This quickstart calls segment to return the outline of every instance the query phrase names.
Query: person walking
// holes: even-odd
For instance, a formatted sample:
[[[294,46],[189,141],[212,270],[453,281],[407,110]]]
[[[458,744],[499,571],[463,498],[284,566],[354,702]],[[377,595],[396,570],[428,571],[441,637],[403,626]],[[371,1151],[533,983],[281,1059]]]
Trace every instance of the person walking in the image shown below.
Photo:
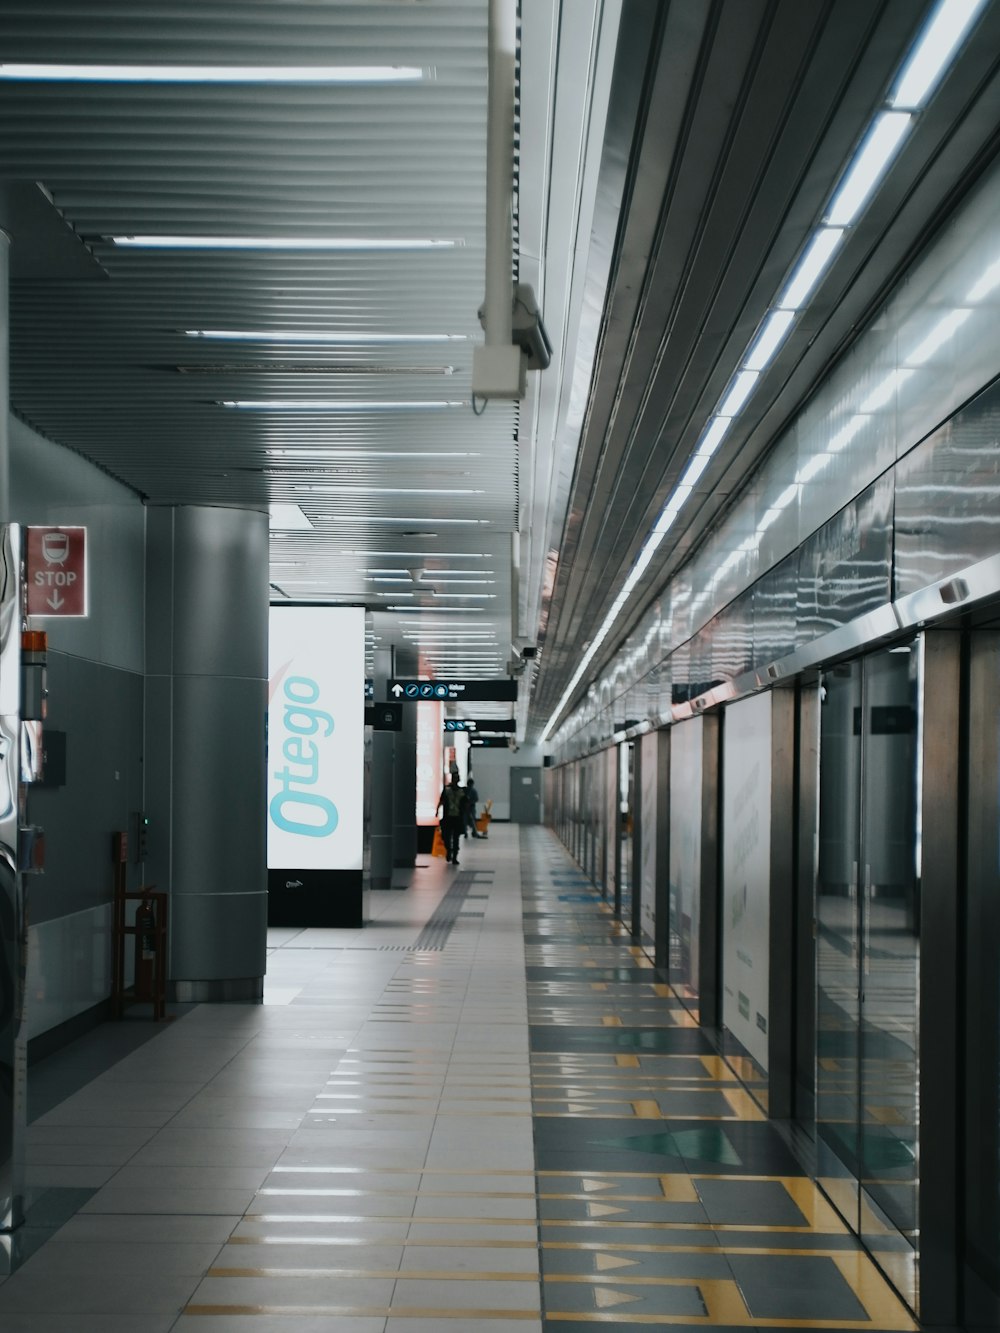
[[[445,844],[447,861],[457,867],[459,843],[465,825],[467,800],[465,791],[459,786],[459,776],[457,772],[452,772],[449,784],[443,788],[437,809],[441,816],[441,829]]]
[[[466,789],[466,804],[464,836],[468,837],[470,833],[476,839],[479,835],[475,825],[476,816],[476,806],[479,799],[479,794],[471,773],[469,773]]]

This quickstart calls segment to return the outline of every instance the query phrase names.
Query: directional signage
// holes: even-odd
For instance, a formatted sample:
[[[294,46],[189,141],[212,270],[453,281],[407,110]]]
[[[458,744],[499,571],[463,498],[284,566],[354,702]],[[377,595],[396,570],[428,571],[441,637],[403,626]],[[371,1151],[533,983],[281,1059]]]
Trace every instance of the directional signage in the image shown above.
[[[86,563],[86,528],[81,526],[53,527],[28,526],[27,531],[27,612],[28,616],[67,617],[87,616]]]
[[[453,718],[444,720],[444,731],[503,733],[516,731],[516,723],[514,719],[474,719],[470,718],[462,719]]]
[[[469,740],[470,746],[476,748],[508,748],[510,741],[508,737],[504,736],[494,736],[472,735]]]
[[[393,679],[388,682],[388,694],[391,700],[416,702],[434,700],[467,701],[517,701],[517,683],[511,680],[435,680]]]
[[[365,709],[365,726],[371,726],[376,730],[402,731],[402,706],[397,703],[387,703],[367,705]]]

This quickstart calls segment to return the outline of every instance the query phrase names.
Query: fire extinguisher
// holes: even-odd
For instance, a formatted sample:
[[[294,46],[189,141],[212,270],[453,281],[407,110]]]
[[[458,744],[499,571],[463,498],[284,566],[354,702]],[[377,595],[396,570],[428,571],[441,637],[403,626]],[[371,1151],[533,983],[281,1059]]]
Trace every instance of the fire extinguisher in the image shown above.
[[[156,933],[156,916],[152,899],[143,899],[140,903],[135,916],[135,995],[137,999],[152,1000],[154,996],[154,978],[157,942]]]

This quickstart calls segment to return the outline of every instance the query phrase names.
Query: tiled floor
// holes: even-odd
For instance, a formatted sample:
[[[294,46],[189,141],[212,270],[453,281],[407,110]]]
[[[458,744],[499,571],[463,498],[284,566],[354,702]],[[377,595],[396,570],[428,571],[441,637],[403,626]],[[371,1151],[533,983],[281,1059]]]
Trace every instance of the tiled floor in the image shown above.
[[[905,1311],[731,1071],[589,888],[550,832],[493,825],[488,841],[465,843],[459,870],[425,857],[407,891],[378,894],[365,931],[274,932],[264,1007],[195,1006],[40,1116],[30,1130],[30,1171],[37,1250],[0,1287],[2,1333],[415,1333],[481,1329],[494,1333],[576,1333],[596,1325],[629,1333],[652,1327],[913,1329]]]

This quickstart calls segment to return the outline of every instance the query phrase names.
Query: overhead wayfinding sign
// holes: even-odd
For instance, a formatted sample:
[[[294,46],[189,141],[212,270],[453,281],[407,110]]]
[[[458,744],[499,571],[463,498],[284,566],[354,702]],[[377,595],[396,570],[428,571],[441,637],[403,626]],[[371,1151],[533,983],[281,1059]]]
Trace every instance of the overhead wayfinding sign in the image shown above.
[[[474,719],[470,718],[462,719],[453,718],[444,720],[444,731],[461,732],[478,732],[501,733],[513,732],[517,729],[515,719]]]
[[[478,748],[507,748],[511,745],[510,738],[504,736],[492,736],[472,735],[469,742],[471,747]]]
[[[437,680],[391,679],[388,683],[388,696],[394,700],[416,702],[438,700],[463,701],[517,701],[517,682],[510,680]]]
[[[86,526],[52,527],[28,526],[26,558],[27,568],[27,612],[28,616],[67,617],[82,617],[87,615],[86,561]]]

